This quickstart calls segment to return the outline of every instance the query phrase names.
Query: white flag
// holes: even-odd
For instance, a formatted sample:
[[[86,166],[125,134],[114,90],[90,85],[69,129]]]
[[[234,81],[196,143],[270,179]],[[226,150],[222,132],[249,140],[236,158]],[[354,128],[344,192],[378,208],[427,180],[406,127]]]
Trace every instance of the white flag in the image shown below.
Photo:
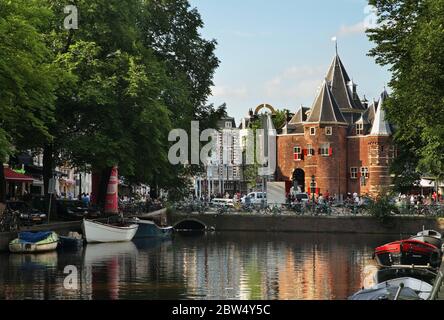
[[[335,42],[336,40],[337,42],[337,37],[332,37],[331,41]]]

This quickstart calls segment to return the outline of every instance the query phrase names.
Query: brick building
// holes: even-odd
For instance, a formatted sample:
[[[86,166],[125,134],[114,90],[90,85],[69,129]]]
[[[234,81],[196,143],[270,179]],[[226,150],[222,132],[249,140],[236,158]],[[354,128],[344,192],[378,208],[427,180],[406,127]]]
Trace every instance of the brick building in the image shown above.
[[[301,191],[311,192],[312,175],[315,181],[317,193],[324,193],[328,191],[331,195],[343,195],[350,193],[377,195],[386,189],[391,183],[389,168],[391,162],[395,156],[395,149],[392,143],[392,126],[385,120],[384,104],[387,94],[385,90],[381,95],[380,99],[370,104],[365,99],[361,101],[356,90],[357,86],[348,75],[340,57],[336,54],[313,104],[311,108],[301,107],[282,130],[277,139],[277,157],[278,165],[277,180],[282,181],[288,181],[287,185],[299,186]]]

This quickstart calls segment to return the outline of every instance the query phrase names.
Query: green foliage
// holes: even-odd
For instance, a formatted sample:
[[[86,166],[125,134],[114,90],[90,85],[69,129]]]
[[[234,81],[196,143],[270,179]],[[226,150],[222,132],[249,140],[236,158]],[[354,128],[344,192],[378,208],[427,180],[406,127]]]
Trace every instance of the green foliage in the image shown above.
[[[244,179],[247,183],[248,188],[254,188],[257,186],[257,182],[259,166],[256,158],[255,163],[248,165],[244,165],[243,170],[243,175]],[[276,112],[272,119],[274,127],[278,129],[282,128],[286,123],[288,110],[284,109],[285,110],[275,110]],[[250,124],[250,129],[253,131],[254,137],[257,129],[262,129],[262,120],[259,118],[253,120]],[[254,151],[256,157],[256,145]],[[245,150],[244,152],[244,158],[245,156]]]
[[[374,217],[378,219],[383,223],[384,223],[388,222],[391,216],[398,210],[394,203],[392,203],[389,196],[382,196],[375,200],[371,200],[370,204],[368,206],[369,213]]]
[[[52,138],[47,126],[53,121],[53,103],[55,98],[53,93],[56,83],[54,76],[56,70],[50,64],[51,53],[46,47],[40,32],[41,26],[47,22],[50,16],[50,11],[43,7],[39,1],[26,1],[22,0],[12,1],[0,0],[0,128],[0,161],[5,161],[6,156],[13,152],[12,145],[17,151],[38,146]]]
[[[67,30],[63,28],[65,0],[0,0],[0,157],[3,161],[8,153],[25,149],[45,149],[47,156],[44,165],[51,174],[54,164],[67,163],[81,168],[89,167],[100,171],[118,163],[120,173],[131,183],[141,182],[178,191],[185,188],[190,172],[188,168],[171,166],[168,161],[168,133],[173,128],[189,129],[191,120],[200,120],[202,129],[213,127],[225,109],[206,105],[214,73],[219,63],[214,53],[216,43],[202,38],[198,30],[204,25],[198,12],[191,8],[187,0],[79,0],[75,1],[79,14],[79,30]]]
[[[443,180],[444,176],[444,80],[442,71],[444,67],[444,2],[440,0],[411,1],[397,0],[370,0],[370,4],[376,6],[381,22],[386,21],[379,28],[368,31],[369,38],[376,43],[376,47],[370,51],[370,55],[374,56],[379,64],[389,66],[394,75],[389,85],[393,88],[393,93],[386,106],[389,119],[396,127],[395,139],[402,155],[394,166],[394,171],[398,176],[409,175],[402,171],[406,168],[409,173],[415,171],[434,175]],[[416,173],[411,180],[417,179]]]

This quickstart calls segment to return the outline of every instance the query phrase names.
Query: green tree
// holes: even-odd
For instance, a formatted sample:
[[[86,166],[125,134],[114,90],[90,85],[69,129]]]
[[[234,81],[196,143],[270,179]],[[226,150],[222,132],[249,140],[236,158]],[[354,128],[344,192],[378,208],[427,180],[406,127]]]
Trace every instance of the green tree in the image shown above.
[[[243,165],[243,175],[244,179],[247,183],[247,188],[255,188],[257,184],[259,165],[257,160],[255,157],[255,164]],[[273,124],[276,129],[281,129],[286,123],[289,111],[285,109],[281,110],[275,110],[275,113],[272,118]],[[250,129],[253,130],[254,135],[256,135],[256,130],[263,128],[261,118],[256,118],[251,121],[250,125]],[[244,151],[243,156],[245,159],[246,155],[246,151]],[[256,145],[254,151],[256,156]]]
[[[50,141],[52,138],[47,125],[53,122],[53,104],[55,99],[54,92],[56,81],[56,71],[51,64],[51,53],[46,46],[41,32],[43,28],[51,18],[51,11],[46,8],[38,1],[26,1],[22,0],[12,1],[0,0],[0,141],[0,160],[3,164],[9,154],[40,146],[46,141]],[[2,168],[0,174],[0,202],[5,201],[5,183]]]
[[[92,170],[101,174],[103,196],[112,166],[118,163],[121,174],[133,183],[142,182],[161,187],[170,187],[183,183],[186,170],[170,166],[167,158],[168,146],[167,139],[169,130],[174,127],[189,129],[191,119],[202,120],[201,128],[209,127],[218,111],[204,104],[209,93],[213,74],[218,62],[214,55],[214,43],[203,40],[197,31],[203,25],[196,10],[189,10],[188,1],[132,1],[78,0],[76,4],[80,14],[79,29],[69,31],[59,28],[60,19],[55,19],[47,36],[48,44],[52,45],[55,57],[54,64],[65,72],[57,93],[56,112],[56,123],[50,128],[55,141],[45,146],[45,185],[49,179],[56,164],[67,160],[72,164],[79,167],[91,166]],[[54,13],[63,12],[64,2],[57,0],[46,0]],[[167,45],[161,39],[170,38]]]
[[[372,0],[368,2],[377,8],[380,25],[376,28],[368,30],[368,37],[377,44],[370,52],[379,64],[389,67],[393,74],[390,84],[393,92],[386,106],[389,119],[396,127],[395,140],[400,150],[400,155],[394,164],[393,171],[397,177],[396,181],[399,189],[403,188],[418,179],[418,172],[436,175],[441,181],[444,177],[444,78],[442,74],[444,67],[444,2],[439,0],[426,0],[422,1],[412,0]]]

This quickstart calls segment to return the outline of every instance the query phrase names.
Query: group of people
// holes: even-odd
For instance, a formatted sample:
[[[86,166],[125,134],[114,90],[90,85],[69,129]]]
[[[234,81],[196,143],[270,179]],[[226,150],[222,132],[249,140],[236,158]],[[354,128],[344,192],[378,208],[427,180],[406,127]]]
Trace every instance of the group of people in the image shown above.
[[[398,196],[398,201],[404,204],[408,204],[413,206],[420,205],[429,205],[436,204],[440,203],[444,201],[442,194],[435,191],[431,194],[427,195],[415,194],[402,194]]]

